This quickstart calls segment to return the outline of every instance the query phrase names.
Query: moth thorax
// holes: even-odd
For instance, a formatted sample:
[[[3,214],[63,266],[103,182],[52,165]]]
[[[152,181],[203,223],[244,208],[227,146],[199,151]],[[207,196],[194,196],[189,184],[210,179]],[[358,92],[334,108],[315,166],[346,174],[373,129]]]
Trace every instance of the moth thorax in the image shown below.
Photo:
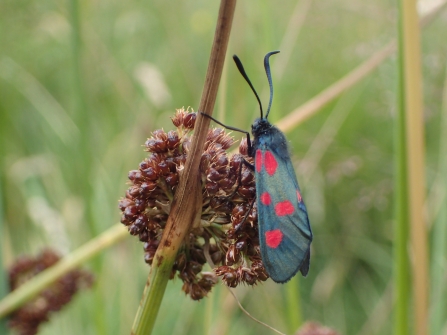
[[[258,136],[265,132],[267,130],[271,128],[272,126],[267,119],[263,118],[257,118],[252,125],[252,132],[253,136],[257,137]]]

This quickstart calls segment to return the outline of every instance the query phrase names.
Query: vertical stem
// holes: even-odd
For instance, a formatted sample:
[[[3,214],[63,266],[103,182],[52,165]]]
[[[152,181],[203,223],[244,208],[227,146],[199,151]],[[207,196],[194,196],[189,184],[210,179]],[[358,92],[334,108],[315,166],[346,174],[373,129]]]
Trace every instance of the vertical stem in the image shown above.
[[[3,263],[4,257],[3,258],[2,248],[0,247],[0,301],[7,295],[8,291],[8,272],[5,267]],[[0,177],[0,238],[4,238],[3,229],[4,231],[4,222],[3,199],[3,179],[4,178]],[[7,332],[6,322],[5,318],[0,318],[0,334],[6,334]],[[3,245],[0,240],[0,246]]]
[[[431,298],[431,315],[430,330],[433,335],[441,334],[445,322],[446,308],[445,294],[446,290],[444,284],[446,272],[447,236],[447,196],[445,188],[447,184],[447,158],[445,154],[447,150],[447,70],[446,68],[444,84],[442,110],[440,134],[440,147],[439,152],[438,175],[437,179],[443,191],[441,207],[433,226],[432,233],[433,239],[431,273],[432,277]]]
[[[84,130],[82,126],[88,125],[87,119],[86,121],[84,117],[86,113],[86,103],[83,85],[82,70],[82,46],[81,27],[79,15],[79,0],[69,0],[69,6],[71,29],[71,40],[72,58],[73,80],[75,106],[75,110],[77,117],[77,121],[80,122],[79,127]],[[85,139],[88,136],[84,136]]]
[[[405,152],[405,157],[400,155],[402,165],[406,159],[406,178],[401,178],[400,182],[408,184],[404,187],[408,192],[407,199],[400,199],[399,212],[402,211],[403,217],[408,216],[409,221],[405,224],[405,220],[399,223],[403,226],[409,223],[412,255],[412,282],[414,309],[414,323],[415,334],[428,334],[428,266],[427,237],[424,206],[425,201],[424,142],[424,130],[422,92],[421,86],[422,82],[420,52],[420,29],[416,0],[400,0],[399,42],[400,78],[400,122],[399,127],[405,127],[404,134],[400,133],[405,144],[401,147]],[[397,306],[398,310],[405,306]],[[399,278],[404,282],[405,278]],[[399,285],[400,281],[395,283]]]
[[[394,232],[395,236],[394,251],[394,298],[395,302],[394,319],[394,335],[408,335],[408,310],[410,285],[409,272],[408,241],[409,230],[408,223],[408,214],[407,209],[408,197],[407,178],[408,174],[407,167],[405,115],[404,73],[402,51],[402,37],[398,41],[399,49],[398,67],[397,108],[397,116],[395,126],[395,149],[396,153],[395,172],[395,200],[396,212]],[[403,14],[399,11],[400,16]],[[401,29],[399,24],[399,30]]]
[[[300,280],[299,276],[294,276],[291,280],[286,287],[286,300],[288,324],[288,333],[294,334],[301,325],[302,321],[302,313],[300,292],[299,287],[300,289]]]
[[[72,43],[73,61],[74,84],[76,95],[77,101],[81,106],[85,100],[82,99],[83,95],[81,72],[81,31],[79,15],[79,5],[78,0],[69,0],[70,18],[72,31],[71,34],[71,45]]]
[[[74,158],[73,160],[80,175],[85,176],[82,183],[75,186],[79,187],[78,192],[82,193],[88,197],[91,193],[91,168],[92,164],[86,164],[85,160],[94,161],[95,157],[92,154],[92,147],[90,141],[90,133],[91,115],[89,114],[84,85],[85,83],[83,74],[82,61],[83,46],[82,37],[82,32],[80,14],[80,0],[68,0],[68,4],[71,29],[72,72],[74,107],[74,119],[82,133],[80,145],[73,154]],[[86,210],[87,216],[86,221],[92,236],[96,236],[99,233],[95,227],[90,202],[87,198],[86,203]]]
[[[409,231],[407,206],[408,200],[407,175],[408,175],[406,163],[407,158],[405,143],[406,134],[403,93],[402,87],[398,88],[399,103],[395,128],[395,148],[396,152],[395,173],[395,192],[396,212],[394,232],[395,237],[394,250],[394,298],[395,302],[394,321],[394,335],[408,335],[408,318],[409,288],[410,284],[409,273],[408,240]],[[402,71],[399,71],[399,82],[402,83]]]
[[[200,160],[202,155],[209,127],[210,119],[198,114],[191,149],[186,161],[174,198],[170,214],[154,259],[152,267],[132,329],[132,334],[151,334],[155,323],[158,312],[177,252],[194,221],[200,220],[202,204],[202,190],[200,182],[199,169]],[[222,71],[232,23],[235,8],[236,0],[222,0],[219,11],[218,19],[202,96],[198,111],[211,115],[214,107]]]

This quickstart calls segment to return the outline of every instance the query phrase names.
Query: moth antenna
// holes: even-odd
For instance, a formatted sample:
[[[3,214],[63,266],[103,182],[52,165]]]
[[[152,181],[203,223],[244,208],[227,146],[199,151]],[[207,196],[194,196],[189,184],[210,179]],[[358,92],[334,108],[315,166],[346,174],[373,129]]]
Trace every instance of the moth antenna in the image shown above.
[[[248,77],[240,60],[235,54],[233,57],[233,58],[239,71],[251,88],[253,92],[255,95],[260,107],[260,111],[261,119],[263,118],[263,110],[261,102],[259,97],[251,82]]]
[[[269,60],[269,57],[272,55],[279,53],[281,51],[274,51],[267,53],[265,57],[264,58],[264,65],[269,84],[270,92],[270,96],[268,108],[266,112],[266,116],[265,118],[267,119],[271,108],[273,97],[273,87],[271,75]]]

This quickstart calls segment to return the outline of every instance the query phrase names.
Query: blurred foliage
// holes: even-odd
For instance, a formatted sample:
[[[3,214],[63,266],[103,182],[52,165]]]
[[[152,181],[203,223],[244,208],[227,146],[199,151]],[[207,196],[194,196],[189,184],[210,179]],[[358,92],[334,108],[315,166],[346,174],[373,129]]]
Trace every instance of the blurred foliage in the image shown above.
[[[0,161],[4,224],[1,242],[4,263],[8,265],[21,253],[36,253],[48,245],[66,254],[120,220],[116,201],[125,193],[128,170],[135,169],[145,154],[141,145],[156,128],[173,129],[169,117],[181,106],[197,108],[205,75],[218,7],[218,1],[175,2],[153,1],[70,2],[78,6],[80,45],[75,44],[72,27],[73,7],[69,2],[2,0],[0,14]],[[395,113],[395,63],[391,58],[370,76],[288,135],[314,233],[310,273],[307,278],[299,280],[304,320],[316,320],[345,334],[389,334],[391,330],[391,303],[393,192],[393,120]],[[386,0],[365,3],[350,0],[334,1],[287,0],[278,5],[274,2],[240,1],[237,6],[228,57],[215,114],[225,123],[247,130],[258,112],[256,100],[232,63],[230,56],[238,53],[263,100],[267,102],[268,90],[262,64],[264,54],[281,46],[290,21],[298,23],[294,7],[309,3],[298,36],[287,43],[272,61],[275,95],[270,121],[274,122],[350,71],[396,35],[396,8],[394,2]],[[124,334],[130,331],[149,269],[143,262],[142,246],[130,237],[88,264],[96,277],[96,286],[78,297],[41,330],[41,334]],[[180,280],[169,284],[155,330],[156,334],[257,334],[268,332],[243,314],[225,288],[219,287],[204,301],[197,303],[180,294]],[[429,199],[427,206],[430,220],[434,218],[439,202],[434,181],[438,174],[442,90],[446,64],[447,15],[444,11],[422,34]],[[245,307],[256,317],[278,329],[285,329],[292,314],[285,310],[285,286],[269,282],[254,288],[240,288],[236,291]],[[320,130],[328,119],[327,129],[334,133],[333,137]],[[81,83],[81,94],[76,87],[76,79]],[[80,71],[74,71],[79,61]]]

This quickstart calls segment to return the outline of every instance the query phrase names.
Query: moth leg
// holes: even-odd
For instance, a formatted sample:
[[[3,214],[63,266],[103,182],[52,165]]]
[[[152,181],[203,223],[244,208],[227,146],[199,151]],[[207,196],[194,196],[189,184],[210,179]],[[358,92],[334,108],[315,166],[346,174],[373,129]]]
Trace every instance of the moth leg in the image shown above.
[[[198,112],[202,115],[212,120],[213,121],[226,129],[227,129],[243,133],[246,135],[247,141],[248,153],[251,154],[252,150],[252,148],[250,136],[249,132],[245,131],[241,129],[225,125],[211,116],[202,112]]]
[[[255,167],[254,164],[249,163],[247,160],[246,161],[244,157],[243,160],[243,164],[252,171],[254,172],[255,171]]]

